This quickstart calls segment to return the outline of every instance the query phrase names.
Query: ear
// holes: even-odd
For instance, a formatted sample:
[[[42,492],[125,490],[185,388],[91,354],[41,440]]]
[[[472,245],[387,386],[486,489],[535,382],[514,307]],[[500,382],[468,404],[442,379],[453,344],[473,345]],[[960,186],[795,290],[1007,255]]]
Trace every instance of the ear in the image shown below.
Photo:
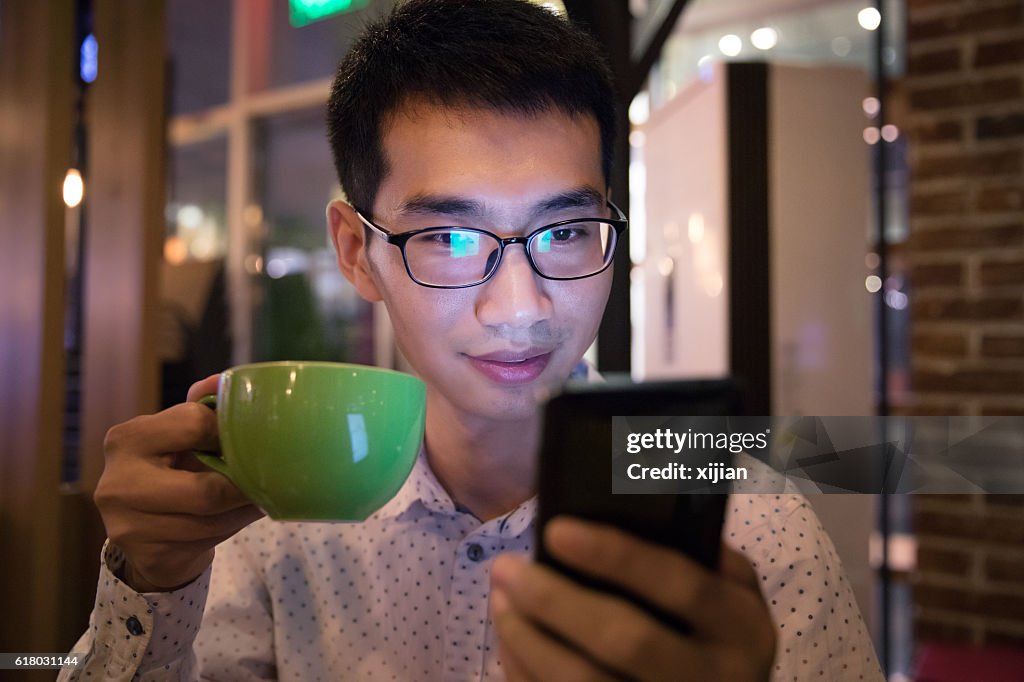
[[[327,220],[340,271],[354,286],[359,294],[368,301],[373,302],[383,300],[366,256],[365,239],[365,228],[352,207],[346,201],[334,200],[327,205]]]

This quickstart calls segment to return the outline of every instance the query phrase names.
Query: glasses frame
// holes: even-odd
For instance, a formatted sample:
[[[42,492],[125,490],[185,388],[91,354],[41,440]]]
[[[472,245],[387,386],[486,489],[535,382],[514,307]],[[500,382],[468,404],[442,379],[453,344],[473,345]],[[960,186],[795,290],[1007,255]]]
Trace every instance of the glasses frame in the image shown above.
[[[628,220],[622,210],[611,201],[606,199],[606,205],[616,213],[617,218],[594,217],[568,219],[542,226],[525,236],[503,237],[483,229],[453,225],[429,227],[401,233],[393,233],[366,217],[366,213],[352,204],[353,210],[362,223],[378,236],[390,244],[400,249],[407,274],[417,284],[428,288],[447,289],[462,289],[481,285],[490,280],[499,269],[506,247],[515,244],[522,244],[528,261],[533,271],[542,278],[555,281],[567,281],[583,279],[595,276],[605,271],[614,262],[614,254],[618,247],[620,235],[628,229]],[[416,278],[411,271],[406,253],[406,244],[413,237],[420,234],[453,229],[488,235],[499,242],[499,252],[491,271],[480,280],[469,284],[455,285],[442,285],[425,283]],[[553,277],[541,273],[530,252],[530,244],[540,234],[551,229],[584,222],[603,222],[611,225],[615,232],[615,244],[611,251],[612,257],[597,271],[586,275],[574,277]]]

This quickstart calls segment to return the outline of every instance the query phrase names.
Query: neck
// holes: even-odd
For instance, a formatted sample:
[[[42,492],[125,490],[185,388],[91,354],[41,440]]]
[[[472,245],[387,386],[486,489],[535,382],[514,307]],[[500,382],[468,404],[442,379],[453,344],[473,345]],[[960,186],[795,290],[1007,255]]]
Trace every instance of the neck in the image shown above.
[[[449,403],[428,391],[425,440],[428,460],[436,477],[454,501],[467,508],[482,522],[507,513],[535,494],[535,456],[540,420],[539,414],[529,419],[508,422],[476,417],[468,419]]]

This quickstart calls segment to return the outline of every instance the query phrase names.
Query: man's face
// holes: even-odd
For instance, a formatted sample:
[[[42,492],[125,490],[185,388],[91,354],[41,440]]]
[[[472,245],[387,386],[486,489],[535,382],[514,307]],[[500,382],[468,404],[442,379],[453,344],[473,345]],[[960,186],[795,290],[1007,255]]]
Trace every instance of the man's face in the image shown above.
[[[511,420],[533,417],[539,396],[562,383],[595,337],[611,287],[611,270],[583,280],[554,281],[541,278],[531,269],[522,245],[507,246],[498,270],[487,282],[470,288],[445,290],[419,286],[407,276],[399,249],[372,235],[366,255],[371,275],[388,308],[399,348],[427,384],[433,404],[442,401],[465,417]],[[556,110],[531,118],[479,110],[458,110],[422,105],[397,113],[384,135],[384,150],[390,169],[377,194],[372,219],[394,233],[443,225],[478,227],[502,236],[525,235],[546,224],[570,218],[607,216],[598,124],[590,117],[570,117]]]

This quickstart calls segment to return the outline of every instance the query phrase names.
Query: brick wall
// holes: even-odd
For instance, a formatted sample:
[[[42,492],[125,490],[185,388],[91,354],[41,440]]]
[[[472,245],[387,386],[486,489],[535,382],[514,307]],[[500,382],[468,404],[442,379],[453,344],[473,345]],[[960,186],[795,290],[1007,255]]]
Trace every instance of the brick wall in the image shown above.
[[[907,249],[913,287],[911,356],[913,399],[902,411],[921,414],[1024,414],[1024,3],[1020,0],[907,0],[907,75],[900,88],[906,96],[906,120],[898,121],[909,136],[911,173],[910,240]],[[919,539],[918,571],[915,575],[915,629],[918,641],[943,640],[1024,647],[1024,496],[919,496],[915,498],[915,524]]]

